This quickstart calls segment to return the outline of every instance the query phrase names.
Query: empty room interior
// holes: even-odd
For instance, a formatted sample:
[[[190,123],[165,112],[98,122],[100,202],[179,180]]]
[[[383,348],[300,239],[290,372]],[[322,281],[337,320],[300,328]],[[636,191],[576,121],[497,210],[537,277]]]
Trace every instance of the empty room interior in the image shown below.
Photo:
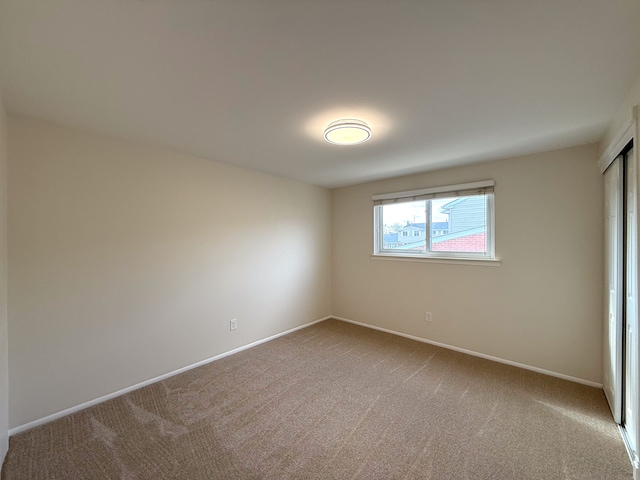
[[[581,479],[640,479],[640,329],[638,325],[638,153],[640,89],[640,3],[636,0],[447,1],[325,0],[0,0],[0,457],[3,479]]]

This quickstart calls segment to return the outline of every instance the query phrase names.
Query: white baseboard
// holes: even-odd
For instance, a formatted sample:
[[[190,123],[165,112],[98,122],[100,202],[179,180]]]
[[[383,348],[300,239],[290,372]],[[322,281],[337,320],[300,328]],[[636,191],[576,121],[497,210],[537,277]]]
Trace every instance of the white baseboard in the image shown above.
[[[16,427],[9,430],[9,436],[14,435],[30,429],[50,422],[92,406],[106,401],[154,383],[182,373],[195,368],[234,354],[296,331],[310,326],[334,317],[328,316],[288,330],[251,343],[231,350],[176,370],[117,391],[78,405]]]
[[[415,336],[372,325],[336,316],[330,318],[353,324],[396,335],[429,344],[481,358],[512,366],[559,378],[577,383],[599,388],[603,388],[602,384],[579,378],[527,365],[465,349]]]
[[[544,374],[574,382],[602,389],[602,384],[515,362],[469,350],[376,326],[351,320],[346,318],[331,315],[294,328],[228,351],[176,370],[95,399],[13,428],[8,431],[10,436],[50,422],[84,409],[176,375],[253,347],[318,323],[332,318],[341,321],[388,333],[452,350],[474,356]]]

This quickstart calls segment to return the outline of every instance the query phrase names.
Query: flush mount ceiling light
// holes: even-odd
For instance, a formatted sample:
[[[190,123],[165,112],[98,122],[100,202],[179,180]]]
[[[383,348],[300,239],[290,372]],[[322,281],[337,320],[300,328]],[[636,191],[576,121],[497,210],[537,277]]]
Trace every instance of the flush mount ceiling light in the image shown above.
[[[367,124],[363,121],[355,119],[341,119],[333,122],[328,125],[324,132],[324,137],[327,142],[339,145],[353,145],[362,143],[371,138],[371,130]]]

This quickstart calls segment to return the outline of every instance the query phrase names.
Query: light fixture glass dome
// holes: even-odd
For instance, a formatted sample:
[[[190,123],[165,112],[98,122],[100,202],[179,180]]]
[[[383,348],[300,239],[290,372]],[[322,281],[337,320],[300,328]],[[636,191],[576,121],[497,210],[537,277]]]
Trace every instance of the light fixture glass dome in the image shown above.
[[[324,139],[330,143],[341,145],[353,145],[362,143],[371,138],[371,130],[367,124],[363,121],[355,119],[341,119],[330,123],[324,132]]]

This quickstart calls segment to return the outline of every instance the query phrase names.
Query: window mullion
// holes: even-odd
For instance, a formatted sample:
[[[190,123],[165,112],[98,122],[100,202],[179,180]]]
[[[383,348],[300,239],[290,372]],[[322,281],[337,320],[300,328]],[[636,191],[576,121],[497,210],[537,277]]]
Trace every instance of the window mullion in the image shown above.
[[[485,202],[484,201],[485,215],[485,223],[486,227],[485,232],[485,255],[489,254],[491,248],[492,236],[492,230],[489,226],[491,222],[490,214],[490,210],[488,202],[489,202],[489,196],[485,194],[484,198]]]
[[[432,230],[431,226],[432,222],[431,215],[431,200],[425,200],[425,217],[426,221],[425,228],[425,253],[431,253],[431,234]]]

